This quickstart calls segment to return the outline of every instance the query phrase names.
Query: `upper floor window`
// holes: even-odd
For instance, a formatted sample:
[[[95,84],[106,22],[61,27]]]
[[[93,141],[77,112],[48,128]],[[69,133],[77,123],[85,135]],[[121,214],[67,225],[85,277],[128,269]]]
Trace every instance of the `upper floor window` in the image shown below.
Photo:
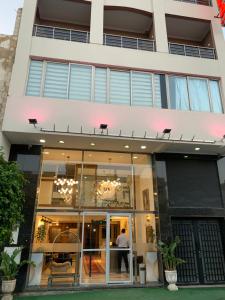
[[[219,82],[217,80],[213,80],[201,78],[188,77],[174,76],[169,76],[169,86],[170,106],[172,109],[200,111],[221,113],[223,111],[221,101]]]
[[[48,62],[44,62],[31,60],[30,67],[26,91],[26,95],[59,99],[66,99],[82,101],[89,101],[101,103],[118,104],[149,107],[168,108],[180,110],[186,110],[221,113],[223,111],[221,97],[219,82],[218,80],[203,78],[157,74],[147,72],[133,71],[129,71],[76,64]]]
[[[153,74],[145,72],[128,71],[118,70],[96,67],[85,65],[71,64],[67,64],[51,62],[42,62],[32,60],[30,64],[30,70],[27,84],[26,95],[31,96],[40,96],[49,98],[77,100],[82,101],[92,101],[102,103],[148,106],[164,107],[165,98],[163,100],[161,91],[165,89],[165,84],[163,80],[159,80],[162,75]]]

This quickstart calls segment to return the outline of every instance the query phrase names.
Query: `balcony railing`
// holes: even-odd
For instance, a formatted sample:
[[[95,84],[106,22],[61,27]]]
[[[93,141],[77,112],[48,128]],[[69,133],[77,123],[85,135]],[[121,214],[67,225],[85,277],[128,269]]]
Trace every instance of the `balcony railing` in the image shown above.
[[[33,36],[49,38],[63,40],[75,42],[89,43],[90,39],[90,33],[85,31],[81,31],[66,29],[62,28],[54,27],[39,25],[34,25],[33,32]]]
[[[214,48],[201,47],[197,46],[193,46],[181,44],[173,43],[169,43],[169,53],[174,54],[186,56],[198,57],[202,58],[211,59],[216,59],[216,53]]]
[[[212,0],[175,0],[178,1],[191,3],[198,4],[208,6],[212,6]]]
[[[156,51],[155,42],[154,40],[144,39],[130,37],[124,36],[114,35],[108,34],[104,34],[104,45],[116,47],[128,48],[133,49],[139,50],[152,51],[152,52]]]

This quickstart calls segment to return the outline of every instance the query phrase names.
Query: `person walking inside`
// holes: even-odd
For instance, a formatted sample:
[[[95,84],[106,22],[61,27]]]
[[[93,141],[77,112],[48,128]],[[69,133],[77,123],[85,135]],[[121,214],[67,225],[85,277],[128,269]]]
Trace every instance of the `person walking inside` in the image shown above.
[[[123,249],[125,250],[118,250],[118,272],[121,273],[122,258],[124,261],[127,273],[129,273],[128,258],[128,250],[125,249],[129,248],[129,240],[125,233],[127,231],[123,228],[121,231],[121,234],[117,237],[116,244],[118,247]]]

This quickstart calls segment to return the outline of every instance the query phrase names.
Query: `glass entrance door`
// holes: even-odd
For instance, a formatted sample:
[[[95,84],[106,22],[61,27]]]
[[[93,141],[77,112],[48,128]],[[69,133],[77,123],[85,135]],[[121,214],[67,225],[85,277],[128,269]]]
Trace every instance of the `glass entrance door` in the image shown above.
[[[82,240],[81,266],[80,275],[81,283],[88,284],[102,284],[106,283],[106,234],[107,218],[106,214],[84,214],[83,217]]]
[[[85,284],[126,283],[131,283],[133,279],[133,269],[132,246],[131,215],[129,214],[114,214],[104,213],[100,214],[94,213],[84,213],[83,217],[82,236],[82,246],[80,274],[80,280],[81,284]]]
[[[108,262],[107,267],[108,265],[107,276],[108,274],[107,283],[132,283],[133,268],[132,247],[131,214],[109,214],[108,217],[108,230],[107,234],[108,238],[107,240],[108,244]]]

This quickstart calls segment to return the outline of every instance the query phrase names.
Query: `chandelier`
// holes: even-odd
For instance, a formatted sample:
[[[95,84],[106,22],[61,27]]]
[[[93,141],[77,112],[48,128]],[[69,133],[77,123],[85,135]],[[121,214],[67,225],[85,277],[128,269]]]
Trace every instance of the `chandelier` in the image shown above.
[[[72,202],[72,198],[73,188],[75,184],[76,186],[79,182],[74,180],[74,179],[59,178],[55,180],[54,179],[54,184],[58,187],[57,190],[63,197],[65,202],[67,203],[71,203]]]
[[[103,180],[97,184],[97,191],[96,189],[97,198],[101,200],[109,200],[113,198],[114,198],[116,192],[120,190],[121,186],[121,184],[120,179],[115,180],[111,180],[107,179],[108,180]]]

